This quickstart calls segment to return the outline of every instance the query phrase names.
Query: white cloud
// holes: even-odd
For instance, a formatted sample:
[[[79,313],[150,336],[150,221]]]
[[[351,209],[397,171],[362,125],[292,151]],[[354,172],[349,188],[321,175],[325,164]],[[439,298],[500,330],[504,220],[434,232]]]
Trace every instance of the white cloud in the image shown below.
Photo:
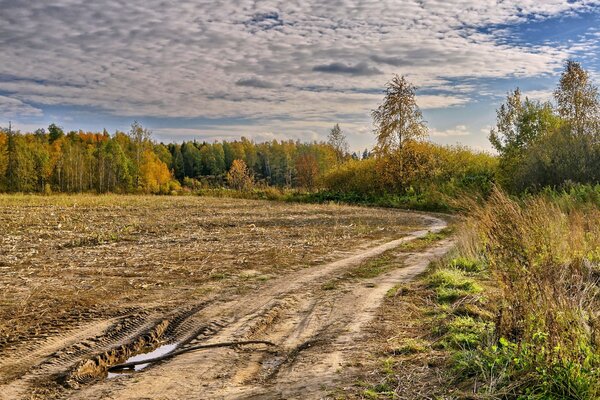
[[[435,137],[451,137],[466,136],[470,135],[470,132],[465,125],[458,125],[449,129],[444,130],[430,129],[430,136]]]
[[[40,110],[28,104],[82,106],[121,116],[252,118],[272,121],[293,119],[311,133],[316,122],[342,120],[357,125],[352,129],[368,126],[369,111],[381,101],[381,94],[374,93],[395,73],[405,74],[422,89],[447,90],[445,95],[419,95],[418,100],[422,108],[442,108],[467,104],[478,89],[473,85],[449,83],[460,78],[490,78],[539,76],[556,70],[573,49],[565,47],[511,45],[499,40],[504,33],[498,30],[485,33],[477,27],[523,22],[526,18],[542,18],[581,10],[599,3],[595,1],[533,0],[498,2],[494,0],[462,0],[451,2],[440,0],[338,0],[323,2],[302,0],[232,1],[215,2],[184,0],[172,3],[159,0],[102,0],[91,2],[86,0],[32,1],[0,0],[4,23],[0,24],[0,47],[4,56],[0,67],[0,93],[4,93],[1,114],[40,115]],[[265,122],[260,129],[266,132],[277,132],[272,122]]]
[[[480,133],[487,135],[489,135],[490,131],[491,131],[492,127],[491,125],[486,125],[480,129]]]
[[[0,116],[7,118],[19,116],[40,116],[43,114],[42,110],[29,105],[17,99],[5,96],[0,95]]]
[[[425,109],[445,108],[455,106],[461,105],[465,104],[469,102],[469,98],[464,96],[444,95],[418,95],[416,99],[418,104],[420,108]]]
[[[553,90],[551,89],[544,89],[540,90],[531,90],[523,91],[523,95],[529,99],[531,100],[538,101],[542,102],[551,101],[553,97]]]

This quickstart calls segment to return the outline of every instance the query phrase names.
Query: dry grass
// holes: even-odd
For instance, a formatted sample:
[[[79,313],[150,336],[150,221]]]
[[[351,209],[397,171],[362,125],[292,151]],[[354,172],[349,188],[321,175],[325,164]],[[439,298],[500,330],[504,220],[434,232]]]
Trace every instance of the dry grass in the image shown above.
[[[0,349],[36,337],[54,334],[82,321],[99,316],[115,315],[137,305],[173,305],[192,300],[199,300],[213,293],[233,293],[257,286],[274,275],[319,264],[341,256],[341,252],[375,241],[397,238],[421,223],[420,219],[410,214],[385,210],[329,205],[306,205],[219,198],[92,195],[54,196],[0,195],[0,225],[3,229],[0,244]]]
[[[597,208],[575,209],[565,212],[556,204],[541,197],[532,198],[522,205],[499,192],[495,192],[488,205],[478,213],[483,250],[491,270],[501,287],[504,306],[497,328],[500,335],[509,339],[531,341],[541,333],[548,336],[546,345],[569,352],[582,345],[581,340],[600,349],[600,328],[597,279],[597,268],[600,261],[600,212]]]
[[[479,245],[467,246],[486,261],[501,293],[498,299],[499,311],[496,321],[494,336],[499,345],[493,342],[475,352],[465,353],[462,360],[463,370],[477,376],[483,376],[488,383],[476,391],[500,397],[594,399],[600,397],[600,284],[600,209],[588,202],[568,202],[568,207],[544,196],[530,197],[523,201],[515,200],[498,191],[494,191],[487,205],[476,212]]]

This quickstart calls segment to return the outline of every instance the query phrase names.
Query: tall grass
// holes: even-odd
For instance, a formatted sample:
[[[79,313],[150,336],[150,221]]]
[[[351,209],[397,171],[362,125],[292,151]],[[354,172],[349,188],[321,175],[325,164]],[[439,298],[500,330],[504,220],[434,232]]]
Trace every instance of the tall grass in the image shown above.
[[[600,268],[600,209],[588,200],[574,198],[566,192],[553,195],[548,193],[519,200],[511,198],[495,189],[486,205],[475,212],[473,228],[462,240],[463,252],[470,256],[475,255],[484,260],[500,290],[494,334],[484,345],[474,351],[463,352],[458,359],[461,373],[475,375],[485,382],[476,391],[492,394],[497,398],[566,399],[600,399]]]

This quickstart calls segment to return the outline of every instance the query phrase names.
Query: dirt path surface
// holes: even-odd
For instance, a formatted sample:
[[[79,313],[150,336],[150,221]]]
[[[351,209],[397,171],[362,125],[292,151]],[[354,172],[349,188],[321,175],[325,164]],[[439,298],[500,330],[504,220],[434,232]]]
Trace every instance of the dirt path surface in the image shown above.
[[[122,310],[122,315],[83,324],[12,353],[0,361],[0,368],[28,371],[6,381],[0,388],[0,398],[42,398],[107,399],[318,398],[326,397],[329,390],[348,377],[353,369],[346,362],[360,352],[363,328],[373,318],[387,291],[399,282],[411,279],[425,270],[430,261],[446,253],[453,243],[444,239],[424,251],[395,253],[394,258],[402,266],[368,278],[354,279],[351,272],[356,268],[428,233],[442,230],[447,224],[442,220],[431,216],[421,215],[425,227],[393,241],[364,243],[338,260],[284,273],[255,289],[240,293],[230,292],[170,308],[166,300]],[[149,366],[140,371],[106,376],[108,367],[120,363],[145,349],[168,345],[169,350],[184,349],[195,345],[243,340],[267,340],[276,344],[273,348],[259,345],[188,352]]]

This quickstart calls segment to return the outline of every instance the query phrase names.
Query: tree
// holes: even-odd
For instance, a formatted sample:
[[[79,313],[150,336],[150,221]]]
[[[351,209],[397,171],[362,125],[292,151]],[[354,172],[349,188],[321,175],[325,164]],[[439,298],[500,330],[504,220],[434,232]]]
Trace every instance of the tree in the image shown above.
[[[7,164],[6,173],[7,187],[9,191],[19,191],[19,179],[18,172],[19,164],[17,149],[16,140],[17,142],[16,134],[9,128],[7,132]]]
[[[347,140],[340,127],[337,123],[331,130],[328,135],[328,139],[327,143],[335,150],[338,164],[342,162],[346,156],[349,150]]]
[[[422,118],[422,114],[416,103],[415,96],[416,88],[406,80],[404,76],[395,75],[391,81],[387,84],[384,101],[377,109],[372,111],[372,116],[376,129],[378,145],[378,150],[384,154],[402,148],[405,141],[410,140],[421,139],[427,136],[427,128]]]
[[[198,178],[202,173],[202,158],[200,152],[196,146],[191,142],[184,142],[181,147],[181,151],[183,158],[184,168],[184,172],[186,177],[194,178]]]
[[[151,132],[143,127],[138,121],[134,121],[128,133],[128,135],[133,145],[134,156],[135,176],[135,185],[137,188],[140,184],[140,169],[143,155],[151,136]]]
[[[534,144],[544,136],[558,129],[561,124],[560,118],[555,115],[551,104],[530,101],[527,97],[523,102],[520,90],[518,88],[507,95],[506,101],[497,111],[497,124],[490,132],[489,139],[492,145],[498,152],[500,156],[499,173],[499,179],[505,188],[515,191],[522,191],[522,172],[524,159]]]
[[[143,190],[147,193],[152,193],[167,192],[169,182],[172,180],[172,176],[166,164],[162,161],[159,158],[155,153],[148,149],[143,152],[140,170],[140,183]]]
[[[185,176],[185,170],[184,159],[181,150],[181,146],[176,144],[173,148],[172,153],[173,151],[173,169],[176,179],[182,182]]]
[[[7,133],[4,129],[0,128],[0,191],[5,190],[6,188],[6,184],[5,180],[6,172],[8,164],[8,137]]]
[[[8,160],[6,173],[8,190],[15,192],[29,192],[35,190],[36,186],[37,180],[33,157],[27,142],[24,136],[18,133],[13,132],[9,130],[8,135]]]
[[[316,183],[319,172],[319,168],[317,160],[314,154],[309,153],[305,153],[300,155],[297,159],[295,164],[296,166],[297,177],[299,186],[311,191],[316,187]]]
[[[64,132],[62,128],[53,123],[48,126],[49,141],[52,143],[56,141],[64,136]]]
[[[213,143],[211,146],[211,150],[213,154],[214,160],[215,161],[213,175],[222,175],[226,171],[225,166],[225,159],[224,150],[222,144],[218,143]]]
[[[241,159],[237,159],[232,162],[232,165],[226,176],[227,182],[232,189],[239,190],[247,190],[251,188],[253,184],[253,179],[249,170],[245,162]]]
[[[216,166],[216,161],[213,153],[209,145],[205,143],[199,150],[200,154],[201,166],[201,175],[208,176],[215,174]]]
[[[560,120],[554,115],[552,107],[550,103],[542,103],[530,101],[527,97],[523,102],[520,89],[516,88],[515,90],[507,95],[506,101],[497,111],[497,122],[496,127],[492,128],[490,132],[489,139],[492,145],[498,152],[502,156],[517,153],[522,151],[530,145],[542,134],[560,125]]]
[[[158,144],[156,144],[152,147],[154,151],[161,161],[165,163],[169,169],[173,169],[173,157],[171,153],[167,147],[162,143]]]
[[[107,184],[106,191],[130,192],[133,179],[131,172],[132,168],[131,161],[126,154],[119,142],[116,138],[113,138],[107,142],[104,148],[105,156],[107,160]]]
[[[583,69],[579,63],[569,60],[566,64],[565,69],[562,74],[558,87],[554,93],[557,104],[558,114],[570,124],[575,134],[580,136],[586,134],[599,135],[598,131],[600,128],[600,100],[597,87],[591,83],[588,72]]]

